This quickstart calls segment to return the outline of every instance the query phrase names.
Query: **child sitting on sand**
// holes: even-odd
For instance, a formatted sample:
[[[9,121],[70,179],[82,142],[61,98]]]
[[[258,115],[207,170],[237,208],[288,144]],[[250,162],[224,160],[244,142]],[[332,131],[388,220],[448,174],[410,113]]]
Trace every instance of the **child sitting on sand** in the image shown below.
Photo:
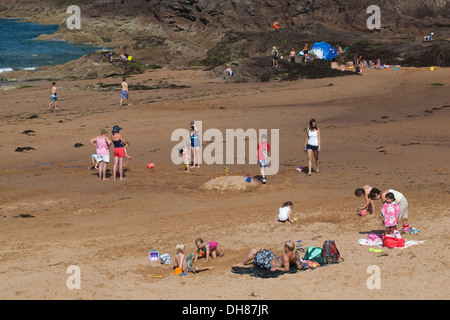
[[[218,242],[212,241],[205,243],[201,238],[197,238],[199,239],[196,239],[195,243],[197,247],[197,251],[195,255],[194,262],[199,258],[199,256],[205,257],[206,261],[207,263],[210,255],[214,260],[218,255],[220,257],[224,255],[224,250],[219,246]]]
[[[292,215],[292,211],[293,203],[290,201],[288,201],[284,203],[282,208],[279,208],[278,221],[283,222],[289,221],[290,223],[294,223],[294,221]]]
[[[398,220],[398,216],[401,210],[400,206],[395,202],[395,198],[393,193],[391,192],[390,192],[385,195],[386,200],[381,210],[385,227],[386,227],[386,234],[390,235],[394,233],[394,230],[398,223],[397,220]]]
[[[186,258],[185,253],[185,248],[184,244],[180,243],[176,245],[176,254],[173,262],[172,267],[175,270],[175,274],[185,273],[190,272],[195,273],[199,272],[214,269],[211,267],[193,267],[193,258],[194,256],[191,252]]]

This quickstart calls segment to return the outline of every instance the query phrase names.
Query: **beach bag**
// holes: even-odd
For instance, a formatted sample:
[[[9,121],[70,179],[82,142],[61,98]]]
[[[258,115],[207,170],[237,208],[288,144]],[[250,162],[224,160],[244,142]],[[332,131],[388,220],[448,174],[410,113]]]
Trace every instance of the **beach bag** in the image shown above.
[[[338,263],[340,258],[340,254],[339,251],[336,246],[335,241],[329,240],[328,240],[324,242],[323,247],[323,259],[325,264],[329,264]]]
[[[171,263],[171,259],[170,254],[167,253],[160,256],[160,263],[163,264],[169,264]]]
[[[316,262],[320,264],[322,264],[324,263],[323,256],[323,249],[319,247],[314,247],[308,246],[304,257],[303,260],[308,260]]]

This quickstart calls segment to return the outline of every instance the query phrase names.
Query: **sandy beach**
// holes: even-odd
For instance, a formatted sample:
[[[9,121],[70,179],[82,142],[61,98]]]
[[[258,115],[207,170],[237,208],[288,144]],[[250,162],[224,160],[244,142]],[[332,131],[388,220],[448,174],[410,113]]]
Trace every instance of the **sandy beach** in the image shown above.
[[[131,106],[119,108],[120,90],[98,90],[97,84],[120,84],[120,78],[58,81],[59,110],[48,110],[51,81],[34,81],[15,89],[0,91],[2,113],[0,117],[1,153],[0,184],[0,298],[6,300],[39,299],[225,300],[386,299],[449,299],[449,217],[450,101],[449,89],[450,69],[436,67],[366,70],[360,75],[309,80],[236,83],[213,79],[200,68],[181,70],[156,69],[128,77],[128,84],[161,88],[149,90],[130,90]],[[279,171],[263,185],[254,178],[255,185],[245,190],[204,191],[204,184],[225,174],[221,164],[204,164],[184,174],[182,166],[171,163],[171,152],[179,141],[171,141],[171,133],[178,128],[188,129],[191,120],[202,121],[203,129],[217,128],[225,135],[226,129],[279,129]],[[232,273],[232,266],[241,261],[250,249],[266,247],[281,255],[285,240],[301,240],[304,246],[321,246],[325,240],[334,240],[344,260],[339,264],[267,279]],[[384,231],[380,216],[381,202],[376,200],[374,214],[361,217],[356,212],[363,200],[354,196],[354,189],[367,184],[382,190],[390,188],[403,192],[409,203],[409,225],[420,230],[419,234],[404,234],[403,239],[425,242],[405,249],[383,249],[383,253],[375,253],[357,242],[369,233]],[[99,181],[96,170],[86,170],[95,149],[88,142],[104,128],[110,130],[116,124],[122,127],[122,136],[131,143],[128,152],[133,159],[127,164],[126,181]],[[174,256],[176,243],[185,243],[187,253],[194,252],[197,237],[210,241],[219,241],[226,255],[206,262],[201,258],[196,265],[213,266],[214,270],[182,276],[172,275],[170,266],[148,261],[150,249]],[[296,171],[296,166],[307,166],[304,145],[308,123],[314,117],[321,131],[320,174],[307,175]],[[257,176],[260,172],[257,164],[230,164],[229,177]],[[295,224],[277,222],[278,210],[284,201],[293,201]],[[381,289],[369,289],[367,284],[369,266],[379,266],[381,274]],[[81,289],[68,289],[69,266],[78,266],[81,271]],[[147,169],[148,162],[154,162],[155,168]],[[16,152],[25,146],[33,149]],[[210,143],[203,140],[203,149]]]

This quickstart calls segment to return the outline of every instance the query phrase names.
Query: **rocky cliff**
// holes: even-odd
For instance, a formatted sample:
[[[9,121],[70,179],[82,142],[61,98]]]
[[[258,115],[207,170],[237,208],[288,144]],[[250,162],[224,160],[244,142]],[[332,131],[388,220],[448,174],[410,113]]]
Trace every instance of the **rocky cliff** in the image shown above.
[[[450,36],[450,2],[446,0],[377,0],[226,0],[220,1],[200,0],[17,0],[0,1],[0,16],[27,17],[36,22],[61,25],[54,35],[40,37],[43,39],[63,39],[76,43],[88,43],[116,47],[116,53],[127,53],[140,62],[172,67],[196,64],[205,64],[215,68],[221,64],[242,64],[246,58],[270,55],[270,48],[277,43],[284,51],[293,46],[297,51],[301,50],[305,42],[328,41],[358,49],[363,53],[385,54],[387,59],[412,65],[416,63],[446,66],[450,65],[448,40]],[[81,7],[81,30],[69,30],[66,21],[70,14],[65,12],[71,4]],[[366,12],[368,7],[374,3],[381,8],[381,30],[369,30],[366,23],[371,13]],[[422,36],[434,31],[437,41],[423,44]],[[280,22],[278,31],[271,30],[274,21]]]

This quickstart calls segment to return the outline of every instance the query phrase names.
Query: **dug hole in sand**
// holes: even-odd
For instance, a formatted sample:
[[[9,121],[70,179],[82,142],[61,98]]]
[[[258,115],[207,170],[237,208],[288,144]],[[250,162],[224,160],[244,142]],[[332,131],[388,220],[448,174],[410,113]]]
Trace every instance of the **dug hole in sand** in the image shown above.
[[[220,177],[212,179],[200,186],[200,190],[219,191],[245,191],[257,187],[257,182],[256,184],[252,178],[250,182],[246,181],[247,177],[239,176],[226,176],[224,177]]]

